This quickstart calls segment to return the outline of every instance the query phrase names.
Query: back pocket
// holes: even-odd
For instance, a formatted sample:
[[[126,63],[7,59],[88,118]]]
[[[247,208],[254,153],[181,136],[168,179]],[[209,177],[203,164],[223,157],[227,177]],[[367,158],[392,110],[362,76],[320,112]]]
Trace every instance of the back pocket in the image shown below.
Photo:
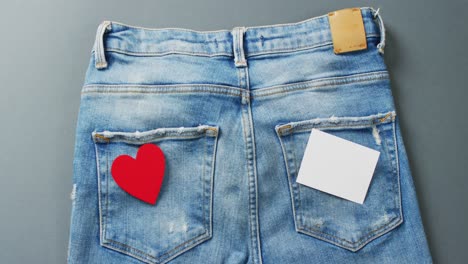
[[[201,125],[197,127],[168,127],[139,132],[107,131],[94,131],[92,135],[96,152],[99,200],[100,228],[100,242],[102,246],[112,249],[149,263],[164,263],[184,252],[204,242],[212,237],[212,192],[215,157],[218,134],[218,126]],[[146,143],[153,143],[161,149],[165,157],[164,179],[155,205],[148,204],[132,196],[118,186],[110,173],[112,163],[118,155],[129,155],[135,158],[139,147]]]
[[[287,170],[293,210],[293,214],[296,231],[322,240],[352,251],[357,251],[376,238],[390,231],[402,223],[403,219],[401,207],[401,201],[395,126],[395,111],[365,116],[352,116],[321,118],[292,122],[285,124],[278,124],[275,129],[281,145]],[[312,128],[318,129],[336,136],[379,151],[380,155],[364,202],[362,205],[309,187],[296,182],[297,175]],[[349,173],[352,178],[352,172]]]

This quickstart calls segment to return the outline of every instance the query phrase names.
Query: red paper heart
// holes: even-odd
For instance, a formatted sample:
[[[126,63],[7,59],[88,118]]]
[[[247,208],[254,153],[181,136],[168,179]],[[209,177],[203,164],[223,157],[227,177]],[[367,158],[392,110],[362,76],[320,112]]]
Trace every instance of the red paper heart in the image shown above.
[[[117,185],[131,195],[150,204],[155,204],[163,181],[165,164],[165,160],[163,152],[157,145],[151,144],[144,144],[139,148],[135,159],[128,155],[120,155],[114,160],[111,169],[111,173]]]

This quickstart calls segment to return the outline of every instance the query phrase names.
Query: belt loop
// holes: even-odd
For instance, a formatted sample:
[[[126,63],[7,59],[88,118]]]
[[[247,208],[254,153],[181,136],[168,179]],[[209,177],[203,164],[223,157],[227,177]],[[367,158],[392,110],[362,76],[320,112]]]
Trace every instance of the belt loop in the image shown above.
[[[235,66],[238,67],[243,67],[247,66],[247,63],[245,59],[244,50],[244,46],[243,48],[244,43],[243,39],[246,29],[245,27],[236,27],[232,30],[233,40],[233,47]]]
[[[103,69],[107,67],[107,62],[105,57],[104,42],[104,35],[106,31],[107,30],[111,30],[111,22],[109,21],[103,21],[98,27],[96,34],[94,47],[95,53],[95,67],[98,69]]]
[[[379,8],[376,10],[375,11],[372,7],[373,18],[375,19],[377,18],[380,31],[380,42],[377,46],[378,50],[381,54],[384,54],[385,40],[385,29],[384,25],[383,20],[380,14],[379,15],[380,8]]]

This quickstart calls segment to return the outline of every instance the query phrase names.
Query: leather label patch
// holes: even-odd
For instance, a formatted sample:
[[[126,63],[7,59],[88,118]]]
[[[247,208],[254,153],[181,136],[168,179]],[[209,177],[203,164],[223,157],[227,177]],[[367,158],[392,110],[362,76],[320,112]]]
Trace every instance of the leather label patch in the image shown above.
[[[339,10],[328,13],[329,22],[335,54],[337,54],[366,49],[367,45],[365,30],[360,8],[349,8],[345,9]]]

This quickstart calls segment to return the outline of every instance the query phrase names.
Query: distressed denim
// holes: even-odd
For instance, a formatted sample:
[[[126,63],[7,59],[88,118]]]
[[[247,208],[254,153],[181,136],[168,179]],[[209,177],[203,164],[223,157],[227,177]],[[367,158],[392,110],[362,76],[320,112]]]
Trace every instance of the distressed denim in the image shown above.
[[[105,20],[99,25],[82,89],[75,141],[71,223],[67,263],[360,263],[432,263],[399,123],[400,113],[396,111],[387,68],[384,61],[385,31],[381,15],[373,8],[361,7],[368,49],[340,54],[334,53],[327,14],[295,23],[248,27],[235,27],[231,30],[201,31],[179,28],[143,28]],[[297,183],[296,179],[310,132],[313,127],[379,151],[380,155],[364,204],[358,204]],[[110,165],[117,156],[125,154],[135,157],[138,147],[146,143],[157,144],[165,154],[166,162],[163,181],[156,205],[145,203],[128,194],[117,185],[110,173]]]

